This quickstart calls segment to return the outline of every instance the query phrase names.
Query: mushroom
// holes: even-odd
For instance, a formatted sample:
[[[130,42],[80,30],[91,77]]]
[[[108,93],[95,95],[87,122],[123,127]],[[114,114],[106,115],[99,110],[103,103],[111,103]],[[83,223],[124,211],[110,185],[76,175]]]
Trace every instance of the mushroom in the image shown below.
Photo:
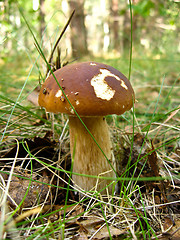
[[[132,108],[135,97],[132,87],[128,79],[120,72],[111,66],[95,62],[82,62],[68,65],[54,72],[54,74],[63,91],[59,87],[52,74],[50,75],[42,85],[39,96],[39,105],[45,108],[47,112],[60,113],[65,113],[69,115],[70,142],[71,156],[73,156],[74,147],[75,149],[72,179],[78,188],[88,191],[96,187],[97,192],[98,191],[102,190],[102,194],[106,192],[107,185],[110,192],[113,188],[111,178],[116,178],[116,167],[114,157],[112,151],[112,145],[108,126],[104,116],[112,114],[116,114],[119,115]],[[94,138],[89,133],[75,113],[73,109],[67,100],[66,96]],[[97,177],[83,176],[77,174],[82,174],[95,176]],[[110,179],[97,178],[98,176],[106,177]],[[99,148],[93,139],[95,139],[100,147]],[[64,90],[66,97],[62,94]]]

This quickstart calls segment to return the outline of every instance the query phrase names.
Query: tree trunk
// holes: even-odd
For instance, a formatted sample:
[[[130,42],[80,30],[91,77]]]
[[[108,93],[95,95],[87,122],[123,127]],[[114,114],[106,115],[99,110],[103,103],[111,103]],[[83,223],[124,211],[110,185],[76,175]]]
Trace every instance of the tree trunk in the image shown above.
[[[45,28],[45,7],[44,9],[45,0],[40,0],[39,16],[40,18],[40,30],[39,31],[40,35],[40,39],[44,38],[43,37],[43,35]]]
[[[119,1],[117,0],[110,0],[110,13],[112,21],[111,23],[112,35],[112,43],[113,49],[117,50],[118,52],[120,47],[119,34]]]
[[[84,4],[84,0],[70,0],[69,3],[70,8],[70,12],[72,12],[75,8],[75,14],[72,20],[70,25],[71,29],[71,38],[72,56],[75,58],[79,58],[83,56],[88,54],[87,39],[87,34],[85,24]]]

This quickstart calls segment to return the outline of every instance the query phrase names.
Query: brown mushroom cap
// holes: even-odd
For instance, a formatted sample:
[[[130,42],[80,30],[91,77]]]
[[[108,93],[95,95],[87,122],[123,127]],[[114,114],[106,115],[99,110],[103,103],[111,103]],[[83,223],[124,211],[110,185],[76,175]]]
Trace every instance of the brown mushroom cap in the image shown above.
[[[81,116],[103,116],[113,114],[119,115],[132,108],[135,97],[134,92],[130,83],[128,79],[120,72],[114,68],[110,66],[101,63],[91,62],[84,62],[82,63],[77,63],[66,66],[54,72],[54,74],[67,97],[77,112]],[[47,112],[60,113],[66,113],[70,115],[74,115],[74,111],[72,109],[70,105],[63,95],[63,94],[52,74],[46,80],[42,86],[40,91],[39,98],[39,105],[45,108]]]

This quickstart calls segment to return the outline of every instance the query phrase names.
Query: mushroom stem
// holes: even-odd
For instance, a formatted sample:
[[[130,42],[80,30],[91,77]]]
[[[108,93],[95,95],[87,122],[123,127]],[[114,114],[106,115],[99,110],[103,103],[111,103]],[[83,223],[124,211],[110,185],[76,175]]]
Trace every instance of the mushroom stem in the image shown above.
[[[111,167],[109,163],[93,139],[78,118],[73,116],[69,116],[70,136],[70,140],[71,156],[73,156],[73,150],[75,145],[75,152],[73,168],[74,173],[84,174],[96,176],[97,178],[86,177],[73,174],[73,181],[79,188],[87,191],[91,190],[95,190],[94,186],[98,192],[112,182],[112,180],[98,179],[98,176],[107,177],[111,177],[115,178],[115,173]],[[106,121],[105,117],[82,117],[81,119],[85,124],[111,163],[115,170],[115,164],[114,157],[112,151],[112,146],[110,138],[109,128]],[[108,190],[111,194],[113,186],[112,184],[108,188]],[[106,193],[106,189],[100,193]]]

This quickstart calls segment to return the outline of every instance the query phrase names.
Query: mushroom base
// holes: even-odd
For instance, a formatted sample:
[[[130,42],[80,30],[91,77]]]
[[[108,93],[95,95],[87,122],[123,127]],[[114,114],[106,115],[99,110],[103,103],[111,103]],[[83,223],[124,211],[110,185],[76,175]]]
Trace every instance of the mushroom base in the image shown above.
[[[70,135],[70,139],[71,157],[74,151],[74,155],[73,172],[76,173],[83,174],[95,176],[96,177],[89,177],[81,176],[73,174],[72,178],[76,187],[86,191],[93,190],[101,191],[102,194],[106,194],[107,190],[106,186],[110,184],[114,180],[98,179],[98,176],[115,178],[115,173],[107,160],[90,135],[77,117],[69,116]],[[114,157],[112,151],[112,146],[110,138],[109,128],[106,121],[105,117],[82,117],[81,119],[85,124],[111,163],[111,164],[115,170],[115,162]],[[112,183],[108,188],[108,191],[111,195],[113,187]],[[102,191],[100,190],[105,189]]]

